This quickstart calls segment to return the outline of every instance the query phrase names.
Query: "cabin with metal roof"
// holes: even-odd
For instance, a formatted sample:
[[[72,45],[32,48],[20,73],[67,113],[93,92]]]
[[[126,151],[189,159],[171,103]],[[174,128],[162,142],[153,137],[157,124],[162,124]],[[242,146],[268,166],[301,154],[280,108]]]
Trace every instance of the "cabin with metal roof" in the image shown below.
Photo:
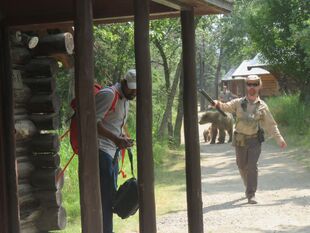
[[[102,233],[102,219],[100,194],[96,121],[95,120],[95,105],[92,90],[94,81],[93,58],[93,24],[134,21],[135,31],[135,53],[137,76],[137,125],[136,134],[138,162],[139,204],[139,232],[156,233],[156,223],[152,143],[152,81],[149,42],[149,19],[169,17],[181,17],[183,60],[184,97],[184,119],[186,162],[186,174],[189,233],[203,233],[200,155],[198,129],[197,104],[197,90],[195,76],[195,42],[194,15],[201,15],[229,13],[232,9],[232,0],[158,0],[150,1],[144,0],[122,1],[77,0],[73,1],[48,0],[44,1],[34,0],[25,1],[9,0],[0,0],[0,159],[0,233],[41,232],[65,228],[65,212],[61,205],[61,196],[60,191],[64,181],[59,178],[58,135],[48,132],[58,127],[57,114],[60,100],[54,94],[55,85],[54,74],[58,71],[55,57],[72,53],[74,58],[75,91],[77,102],[77,112],[79,128],[79,180],[82,232],[93,233]],[[30,47],[40,46],[36,53],[27,53]],[[57,35],[48,35],[47,30],[58,31]],[[59,46],[50,48],[51,38]],[[34,31],[38,34],[38,39],[30,33]],[[53,186],[46,186],[50,181]]]
[[[280,94],[279,88],[279,84],[277,78],[269,71],[263,68],[267,66],[266,62],[263,61],[260,54],[257,54],[253,59],[249,60],[245,60],[235,69],[233,68],[226,73],[221,79],[222,85],[226,85],[230,91],[234,94],[238,96],[244,96],[246,89],[244,79],[249,75],[257,75],[261,78],[263,86],[262,90],[260,92],[260,96],[264,98],[265,97],[276,96]]]

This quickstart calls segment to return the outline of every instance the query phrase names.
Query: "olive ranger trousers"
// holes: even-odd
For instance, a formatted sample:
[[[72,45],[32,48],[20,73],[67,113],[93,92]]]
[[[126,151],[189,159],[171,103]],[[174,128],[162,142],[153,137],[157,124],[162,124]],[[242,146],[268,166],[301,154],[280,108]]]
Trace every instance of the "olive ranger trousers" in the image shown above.
[[[261,153],[261,144],[258,140],[257,138],[249,138],[251,139],[246,139],[245,144],[245,146],[237,146],[235,147],[236,155],[236,162],[242,179],[245,187],[246,187],[246,189],[245,193],[248,198],[254,196],[257,189],[258,177],[258,160]]]

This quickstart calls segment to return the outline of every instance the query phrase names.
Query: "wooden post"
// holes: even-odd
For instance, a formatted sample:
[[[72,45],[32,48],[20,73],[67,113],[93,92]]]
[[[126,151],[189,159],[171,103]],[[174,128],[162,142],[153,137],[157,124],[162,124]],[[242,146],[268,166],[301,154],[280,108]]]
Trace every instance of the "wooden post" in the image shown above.
[[[1,105],[0,113],[1,114],[0,121],[0,141],[0,155],[1,165],[0,169],[5,174],[0,174],[5,176],[0,180],[0,190],[1,222],[3,216],[3,223],[0,222],[0,225],[4,224],[4,229],[0,228],[4,232],[13,232],[19,233],[20,231],[18,197],[16,167],[15,149],[14,126],[14,121],[13,108],[14,104],[13,99],[13,89],[10,59],[9,44],[9,36],[8,29],[4,22],[5,21],[0,21],[0,89],[0,107]],[[2,204],[4,208],[4,212],[2,212]],[[3,203],[3,201],[7,201],[7,203]]]
[[[76,47],[75,54],[75,85],[77,104],[77,110],[79,133],[79,173],[80,195],[82,226],[82,233],[103,233],[102,220],[102,216],[99,179],[99,163],[97,141],[97,131],[95,113],[95,105],[93,91],[94,68],[93,57],[93,26],[92,22],[93,18],[92,9],[92,0],[77,0],[75,3],[75,43]]]
[[[150,59],[149,36],[149,0],[134,0],[135,26],[135,53],[137,77],[137,144],[139,195],[139,201],[140,209],[139,213],[140,221],[140,232],[145,233],[156,233],[156,227],[155,201],[154,192],[154,174],[152,144],[152,84]]]
[[[8,198],[7,179],[7,175],[8,169],[6,166],[6,162],[5,158],[6,158],[4,149],[5,141],[4,143],[5,137],[5,133],[4,128],[5,122],[3,116],[4,111],[3,110],[4,106],[3,105],[5,101],[4,98],[3,91],[4,87],[3,87],[5,76],[4,66],[3,43],[3,30],[1,22],[0,23],[0,78],[0,232],[9,233],[9,217]]]
[[[186,154],[186,173],[187,193],[188,213],[189,233],[203,233],[203,220],[202,209],[201,186],[200,148],[199,143],[198,125],[197,102],[197,85],[195,68],[196,70],[195,61],[195,39],[194,16],[192,9],[191,11],[182,11],[181,16],[183,51],[184,91],[183,99],[184,107],[184,130]]]

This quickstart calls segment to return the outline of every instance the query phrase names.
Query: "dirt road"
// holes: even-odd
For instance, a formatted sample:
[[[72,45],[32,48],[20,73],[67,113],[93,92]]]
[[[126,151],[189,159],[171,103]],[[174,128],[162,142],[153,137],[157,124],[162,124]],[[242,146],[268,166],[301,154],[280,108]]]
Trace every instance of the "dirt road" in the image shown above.
[[[244,188],[240,178],[235,162],[234,149],[230,144],[212,145],[201,143],[202,196],[203,202],[203,211],[204,233],[273,233],[277,232],[288,233],[310,233],[310,172],[290,157],[297,151],[288,148],[287,150],[283,151],[272,145],[264,142],[262,155],[259,161],[259,179],[258,190],[256,196],[259,203],[255,205],[251,205],[247,204],[247,200],[244,196]],[[163,216],[158,219],[158,233],[184,233],[188,232],[187,223],[187,214],[185,210],[181,212],[173,213]]]

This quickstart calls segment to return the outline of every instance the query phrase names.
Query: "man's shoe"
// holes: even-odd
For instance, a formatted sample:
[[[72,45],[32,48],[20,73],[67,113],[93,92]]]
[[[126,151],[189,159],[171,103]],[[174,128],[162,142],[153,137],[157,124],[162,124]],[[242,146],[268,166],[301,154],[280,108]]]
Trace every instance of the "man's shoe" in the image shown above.
[[[251,197],[248,197],[248,204],[257,204],[257,202],[255,198],[255,196]]]

